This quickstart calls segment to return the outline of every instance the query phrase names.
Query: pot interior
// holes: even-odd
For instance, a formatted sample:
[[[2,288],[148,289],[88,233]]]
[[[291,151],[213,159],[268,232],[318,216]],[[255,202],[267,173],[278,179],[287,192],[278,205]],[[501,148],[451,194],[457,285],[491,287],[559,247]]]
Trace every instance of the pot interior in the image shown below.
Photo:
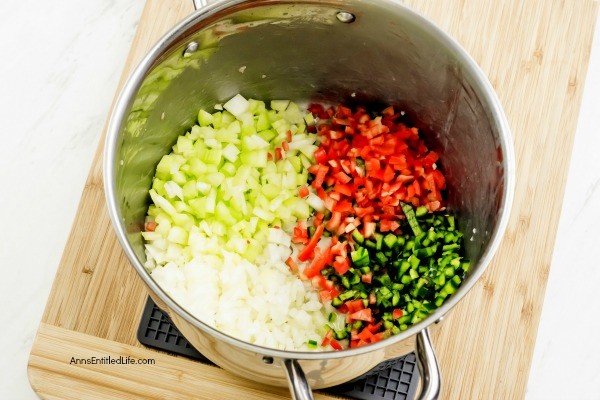
[[[141,233],[150,199],[148,193],[157,163],[163,155],[169,153],[178,136],[194,125],[199,108],[210,110],[214,104],[224,102],[236,94],[263,100],[288,99],[304,104],[314,101],[334,103],[381,105],[392,104],[405,110],[407,119],[422,130],[430,147],[441,154],[441,167],[447,176],[449,209],[458,215],[459,227],[465,235],[466,252],[473,265],[472,274],[485,266],[480,261],[498,227],[506,194],[506,141],[510,139],[490,101],[491,95],[475,71],[474,64],[455,45],[419,16],[392,1],[380,0],[357,1],[307,1],[299,2],[267,1],[261,2],[239,1],[213,6],[187,20],[161,42],[151,53],[145,67],[139,70],[116,136],[113,165],[116,207],[128,236],[129,244],[142,265],[145,258]],[[350,13],[355,21],[347,22],[348,15],[339,12]]]

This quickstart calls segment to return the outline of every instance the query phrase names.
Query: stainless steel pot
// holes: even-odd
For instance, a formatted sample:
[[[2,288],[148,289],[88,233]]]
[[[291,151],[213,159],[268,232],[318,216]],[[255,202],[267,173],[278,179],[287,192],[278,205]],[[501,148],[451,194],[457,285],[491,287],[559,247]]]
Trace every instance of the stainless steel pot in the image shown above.
[[[110,119],[104,159],[105,186],[109,213],[121,245],[132,264],[146,284],[153,298],[197,349],[221,367],[246,378],[272,385],[290,385],[292,396],[299,399],[312,399],[310,387],[321,388],[345,382],[367,371],[383,359],[385,348],[415,335],[418,364],[423,381],[422,399],[437,399],[441,385],[440,373],[428,333],[428,326],[441,318],[460,301],[483,273],[498,246],[507,223],[514,187],[514,156],[508,124],[493,89],[477,65],[459,45],[432,23],[394,0],[268,0],[254,1],[242,0],[218,1],[208,6],[197,0],[202,7],[163,37],[146,56],[126,83]],[[275,350],[240,341],[205,325],[172,300],[152,279],[143,266],[144,252],[140,233],[149,202],[148,191],[158,160],[169,152],[177,137],[194,124],[197,111],[226,100],[237,93],[260,99],[287,98],[298,102],[317,101],[395,104],[404,108],[418,127],[432,136],[429,145],[441,153],[449,188],[448,207],[459,215],[460,229],[466,233],[466,251],[474,266],[461,287],[446,303],[426,319],[400,334],[370,346],[336,352],[296,352]]]

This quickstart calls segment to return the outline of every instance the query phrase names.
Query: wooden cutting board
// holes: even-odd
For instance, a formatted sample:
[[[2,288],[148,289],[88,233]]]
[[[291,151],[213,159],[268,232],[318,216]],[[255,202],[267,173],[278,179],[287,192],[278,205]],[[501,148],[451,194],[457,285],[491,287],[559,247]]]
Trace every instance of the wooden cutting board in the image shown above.
[[[488,75],[505,109],[514,135],[517,164],[517,186],[512,216],[503,242],[492,264],[482,278],[433,334],[443,376],[442,397],[446,399],[515,399],[524,397],[552,254],[598,6],[593,0],[489,0],[405,0],[406,4],[423,13],[461,42]],[[136,339],[136,329],[146,297],[145,289],[121,250],[111,227],[105,204],[101,171],[102,143],[95,156],[78,211],[30,356],[28,370],[31,385],[40,397],[49,399],[166,398],[245,399],[288,398],[288,390],[267,387],[237,378],[220,369],[143,347]],[[192,0],[147,0],[120,85],[153,43],[172,26],[192,12]],[[125,356],[155,359],[155,365],[79,365],[70,363],[72,357],[84,357]],[[395,348],[389,356],[405,353],[409,348]],[[333,398],[318,393],[317,398]]]

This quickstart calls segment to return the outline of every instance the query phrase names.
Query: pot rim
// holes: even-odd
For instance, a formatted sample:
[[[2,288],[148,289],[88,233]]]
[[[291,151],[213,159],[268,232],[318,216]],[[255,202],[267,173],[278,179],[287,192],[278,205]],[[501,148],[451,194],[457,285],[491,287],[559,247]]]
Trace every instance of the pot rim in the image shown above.
[[[491,117],[499,132],[500,144],[503,154],[504,184],[497,226],[473,273],[463,283],[450,299],[421,322],[413,325],[403,332],[368,346],[340,351],[320,351],[316,352],[281,350],[256,345],[223,333],[199,320],[173,300],[151,277],[135,254],[129,242],[116,201],[115,190],[115,178],[116,152],[119,134],[135,95],[140,88],[143,81],[158,59],[189,30],[206,19],[228,9],[244,4],[258,7],[265,4],[298,3],[290,0],[271,0],[263,1],[241,0],[219,0],[203,8],[196,11],[174,27],[159,40],[145,56],[127,80],[114,107],[108,123],[104,153],[103,168],[104,184],[107,207],[112,224],[121,246],[130,262],[149,289],[159,297],[166,305],[189,323],[216,338],[243,349],[267,356],[284,359],[317,360],[341,358],[360,355],[383,349],[411,337],[435,322],[439,322],[466,294],[474,285],[487,268],[499,246],[507,226],[513,201],[515,186],[515,160],[513,142],[509,125],[498,98],[489,80],[474,60],[461,45],[435,24],[417,12],[395,0],[376,0],[373,4],[387,3],[400,8],[419,24],[425,31],[438,39],[440,44],[453,52],[466,72],[473,80],[474,86],[484,102],[489,108]],[[336,1],[304,0],[301,3],[340,6]]]

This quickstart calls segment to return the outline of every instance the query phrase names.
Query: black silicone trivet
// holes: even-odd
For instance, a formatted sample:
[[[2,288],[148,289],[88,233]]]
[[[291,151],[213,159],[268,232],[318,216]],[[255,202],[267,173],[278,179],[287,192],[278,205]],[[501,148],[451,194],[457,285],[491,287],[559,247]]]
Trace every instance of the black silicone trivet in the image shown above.
[[[331,394],[363,400],[412,400],[415,395],[419,377],[414,352],[405,356],[383,362],[362,376],[344,384],[322,390]],[[171,322],[167,315],[162,312],[150,298],[147,299],[138,330],[138,340],[146,346],[188,357],[206,363],[212,364],[189,343]]]

